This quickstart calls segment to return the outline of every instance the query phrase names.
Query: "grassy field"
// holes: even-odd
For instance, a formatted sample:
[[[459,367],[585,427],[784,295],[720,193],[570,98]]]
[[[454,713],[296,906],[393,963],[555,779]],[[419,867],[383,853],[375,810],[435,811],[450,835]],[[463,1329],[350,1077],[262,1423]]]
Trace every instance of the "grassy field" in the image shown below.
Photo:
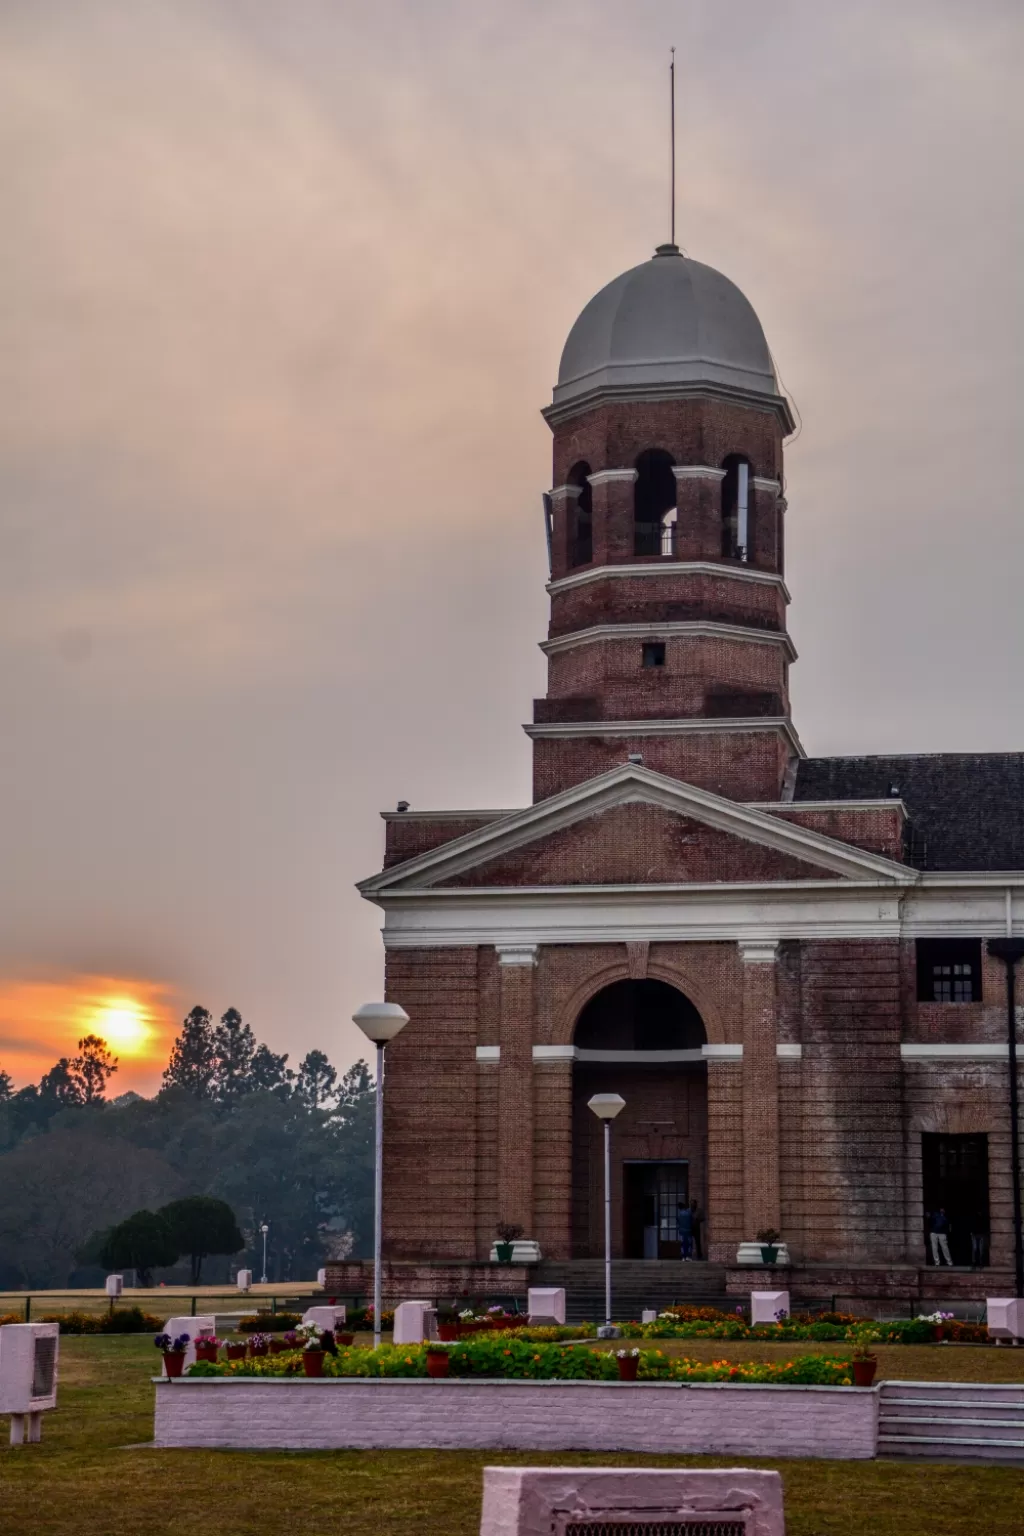
[[[45,1417],[42,1444],[12,1450],[0,1444],[0,1531],[5,1536],[68,1536],[248,1536],[284,1528],[293,1536],[314,1536],[335,1529],[349,1536],[477,1536],[482,1466],[496,1463],[634,1465],[735,1464],[736,1459],[584,1455],[410,1452],[262,1453],[154,1451],[143,1444],[151,1435],[155,1352],[148,1337],[83,1337],[62,1340],[60,1410]],[[777,1465],[785,1480],[788,1536],[1020,1536],[1024,1470],[927,1464],[750,1461],[752,1465]],[[882,1374],[914,1379],[1024,1380],[1024,1352],[938,1345],[880,1349]],[[687,1341],[670,1347],[698,1358],[719,1358],[727,1348],[718,1342]],[[728,1346],[730,1358],[774,1358],[779,1345]]]
[[[134,1288],[125,1291],[115,1305],[122,1308],[136,1306],[145,1312],[164,1317],[190,1313],[192,1297],[196,1297],[196,1312],[215,1311],[219,1313],[254,1311],[259,1307],[267,1307],[276,1295],[280,1306],[286,1298],[309,1297],[323,1294],[314,1281],[275,1285],[254,1285],[247,1294],[227,1285],[213,1286],[167,1286],[148,1289]],[[31,1319],[37,1321],[44,1315],[76,1311],[96,1316],[107,1312],[110,1303],[104,1291],[93,1288],[79,1290],[27,1292],[0,1292],[0,1316],[13,1313],[23,1320],[27,1296],[31,1303]]]

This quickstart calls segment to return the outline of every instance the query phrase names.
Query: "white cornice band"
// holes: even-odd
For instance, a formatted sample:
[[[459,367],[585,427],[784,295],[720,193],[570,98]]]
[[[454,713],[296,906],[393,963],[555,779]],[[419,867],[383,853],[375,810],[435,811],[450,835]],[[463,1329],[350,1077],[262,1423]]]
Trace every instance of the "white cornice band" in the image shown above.
[[[772,645],[784,648],[788,662],[796,662],[797,654],[789,635],[784,631],[763,630],[740,625],[701,620],[697,621],[673,621],[649,624],[633,623],[604,623],[577,630],[540,642],[539,647],[548,657],[585,645],[620,639],[645,639],[658,640],[670,638],[719,639],[743,643]]]
[[[478,1063],[497,1063],[500,1059],[500,1045],[478,1045],[476,1048],[476,1059]]]
[[[721,1043],[687,1050],[663,1051],[592,1050],[567,1044],[532,1046],[533,1062],[572,1062],[642,1066],[696,1063],[704,1061],[741,1061],[744,1047],[739,1043]],[[903,1061],[920,1062],[936,1061],[959,1062],[982,1061],[1005,1061],[1008,1057],[1008,1045],[996,1043],[905,1043],[900,1043],[900,1054]],[[782,1042],[776,1045],[776,1059],[798,1061],[804,1056],[802,1043]],[[478,1063],[499,1063],[501,1052],[499,1045],[477,1045],[475,1053]]]
[[[689,734],[744,734],[758,732],[772,732],[783,735],[794,756],[802,758],[806,755],[789,717],[742,717],[738,718],[650,719],[623,721],[551,722],[539,724],[524,724],[523,729],[530,739],[558,739],[666,736]]]
[[[506,967],[533,967],[537,965],[538,949],[536,944],[500,944],[495,944],[499,965]]]
[[[610,468],[587,475],[588,483],[595,488],[608,483],[619,482],[635,483],[638,478],[638,471],[634,468]]]
[[[726,474],[725,470],[705,465],[672,465],[672,471],[677,481],[700,478],[720,481],[724,479]]]
[[[651,563],[634,563],[593,566],[548,583],[546,589],[550,596],[596,581],[608,578],[665,577],[692,575],[708,576],[757,584],[765,584],[777,586],[787,604],[792,600],[782,576],[777,573],[760,570],[750,566],[704,561],[656,561]]]
[[[974,1043],[929,1043],[901,1043],[900,1052],[903,1060],[918,1061],[940,1060],[951,1061],[975,1061],[1008,1060],[1008,1044],[982,1042]]]

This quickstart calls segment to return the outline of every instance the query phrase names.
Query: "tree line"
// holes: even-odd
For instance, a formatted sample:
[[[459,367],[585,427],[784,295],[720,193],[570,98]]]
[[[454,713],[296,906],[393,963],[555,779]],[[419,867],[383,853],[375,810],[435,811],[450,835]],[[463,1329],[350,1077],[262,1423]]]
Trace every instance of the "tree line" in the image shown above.
[[[242,1249],[211,1261],[209,1278],[227,1280],[233,1268],[262,1261],[261,1224],[268,1224],[268,1273],[276,1280],[310,1278],[323,1259],[368,1252],[372,1235],[373,1081],[363,1060],[340,1075],[322,1051],[312,1049],[297,1065],[260,1043],[237,1009],[229,1008],[216,1023],[208,1009],[196,1007],[183,1019],[157,1094],[150,1099],[131,1092],[110,1098],[119,1063],[102,1038],[90,1034],[78,1042],[77,1056],[61,1058],[38,1082],[18,1090],[0,1067],[0,1288],[92,1283],[111,1254],[101,1248],[104,1238],[131,1215],[157,1216],[175,1203],[200,1195],[226,1203],[238,1219]],[[164,1257],[177,1238],[169,1237],[152,1269],[170,1268],[176,1260]],[[194,1252],[179,1245],[178,1256],[194,1257]]]

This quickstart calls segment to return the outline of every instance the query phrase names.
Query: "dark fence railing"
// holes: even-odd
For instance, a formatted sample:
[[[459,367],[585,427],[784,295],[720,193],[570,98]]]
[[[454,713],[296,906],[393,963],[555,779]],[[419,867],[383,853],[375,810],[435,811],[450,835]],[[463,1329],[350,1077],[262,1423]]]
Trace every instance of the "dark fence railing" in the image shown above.
[[[646,523],[636,522],[634,526],[634,554],[638,556],[674,556],[676,552],[677,523]]]

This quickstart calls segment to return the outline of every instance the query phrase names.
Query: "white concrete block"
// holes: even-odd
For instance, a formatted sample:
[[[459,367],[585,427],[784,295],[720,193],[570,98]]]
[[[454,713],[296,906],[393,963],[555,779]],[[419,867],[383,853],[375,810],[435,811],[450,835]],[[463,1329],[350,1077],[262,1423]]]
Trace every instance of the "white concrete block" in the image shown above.
[[[123,1289],[123,1276],[119,1274],[111,1274],[106,1277],[105,1286],[106,1295],[111,1298],[115,1298],[121,1296]]]
[[[641,1320],[642,1324],[647,1324],[657,1322],[659,1314],[656,1309],[643,1309],[641,1316]]]
[[[987,1303],[987,1322],[988,1330],[990,1338],[1017,1340],[1024,1338],[1024,1300],[1012,1298],[988,1298]]]
[[[237,1273],[236,1281],[239,1291],[243,1292],[247,1292],[251,1289],[252,1283],[252,1271],[249,1269],[240,1269]]]
[[[315,1323],[317,1327],[323,1331],[333,1332],[337,1327],[346,1321],[347,1309],[343,1304],[339,1306],[317,1306],[307,1309],[302,1318],[303,1323]]]
[[[783,1311],[788,1317],[791,1311],[790,1302],[790,1294],[788,1290],[777,1291],[752,1291],[751,1296],[751,1324],[775,1324],[778,1320],[778,1314]]]
[[[326,1268],[320,1268],[317,1272],[317,1284],[322,1288],[326,1288]]]
[[[747,1536],[784,1536],[783,1491],[779,1472],[743,1469],[630,1469],[485,1467],[480,1536],[544,1536],[569,1528],[674,1529],[699,1523],[700,1528],[741,1526]]]
[[[752,1264],[763,1265],[762,1244],[755,1242],[741,1242],[737,1252],[737,1264],[742,1265]],[[781,1242],[775,1245],[777,1250],[776,1267],[788,1267],[791,1263],[788,1246]]]
[[[532,1264],[540,1262],[542,1257],[539,1245],[535,1240],[518,1239],[513,1243],[512,1264]],[[498,1260],[497,1244],[493,1243],[490,1252],[490,1261],[495,1264]]]
[[[527,1312],[531,1319],[549,1319],[560,1325],[565,1323],[565,1288],[529,1288]]]
[[[428,1301],[413,1300],[401,1303],[395,1308],[393,1339],[394,1344],[419,1344],[436,1336],[436,1311]]]
[[[216,1319],[213,1314],[192,1316],[172,1317],[165,1322],[163,1330],[173,1338],[186,1334],[190,1341],[185,1353],[184,1370],[196,1362],[194,1339],[203,1336],[216,1336]],[[161,1374],[167,1375],[163,1368]]]

